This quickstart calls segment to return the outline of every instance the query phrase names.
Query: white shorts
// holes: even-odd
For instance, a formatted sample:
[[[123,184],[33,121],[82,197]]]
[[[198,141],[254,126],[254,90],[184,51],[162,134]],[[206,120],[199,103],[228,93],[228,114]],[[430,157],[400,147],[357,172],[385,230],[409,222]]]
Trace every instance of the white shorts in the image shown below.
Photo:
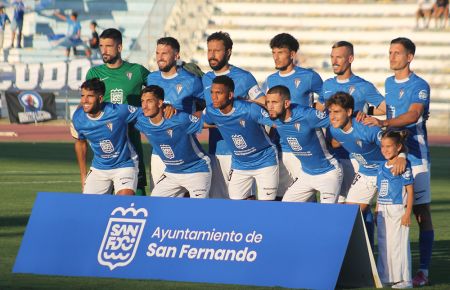
[[[138,179],[138,167],[129,167],[106,170],[102,170],[91,167],[85,181],[83,193],[88,194],[109,194],[113,186],[116,193],[121,190],[126,189],[130,189],[136,192],[136,190]]]
[[[356,172],[345,202],[361,204],[370,204],[376,193],[377,189],[377,176],[368,176],[362,173]]]
[[[412,171],[414,179],[414,205],[423,204],[427,204],[431,202],[430,179],[430,167],[429,163],[425,165],[412,166]]]
[[[336,203],[338,198],[343,176],[341,167],[339,163],[335,162],[336,168],[323,174],[317,175],[311,175],[301,171],[298,178],[286,192],[282,201],[287,202],[308,202],[319,190],[321,203]]]
[[[341,164],[343,172],[343,178],[339,196],[338,201],[340,203],[344,203],[348,194],[350,188],[352,184],[355,174],[355,170],[353,164],[353,162],[349,159],[339,159],[339,163]]]
[[[279,163],[279,182],[277,194],[277,197],[283,197],[285,193],[299,175],[301,168],[301,162],[293,153],[289,152],[283,152],[278,155],[282,157]]]
[[[211,184],[211,172],[207,172],[189,173],[183,174],[164,172],[156,183],[154,188],[152,192],[151,191],[151,196],[156,197],[183,197],[188,190],[191,198],[206,198],[209,196],[209,192]]]
[[[231,171],[229,185],[229,195],[231,199],[241,200],[250,197],[252,194],[252,186],[255,179],[257,188],[257,200],[274,200],[276,197],[279,179],[279,168],[277,164],[273,166],[271,166],[253,170],[239,170],[235,169]]]
[[[212,174],[210,196],[212,198],[216,198],[229,199],[228,187],[230,170],[231,170],[231,155],[210,155],[211,162]]]
[[[157,182],[163,174],[164,172],[166,167],[164,163],[160,157],[156,154],[151,154],[151,158],[150,179],[150,192],[152,192]]]
[[[379,251],[377,266],[380,278],[383,283],[394,283],[404,281],[411,281],[411,259],[409,237],[409,227],[401,225],[401,219],[405,212],[405,208],[403,204],[397,205],[389,205],[379,204],[378,209],[377,224],[378,228],[377,232],[378,240],[378,253]]]

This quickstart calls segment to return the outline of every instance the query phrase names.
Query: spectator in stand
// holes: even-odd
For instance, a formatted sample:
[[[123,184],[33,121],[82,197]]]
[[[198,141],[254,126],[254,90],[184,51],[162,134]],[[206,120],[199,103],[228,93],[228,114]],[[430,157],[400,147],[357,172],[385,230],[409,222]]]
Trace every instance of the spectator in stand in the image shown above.
[[[97,29],[97,25],[96,21],[91,21],[90,25],[91,35],[88,42],[89,42],[89,50],[90,48],[89,56],[99,57],[99,36],[96,30]]]
[[[435,5],[434,8],[434,16],[433,14],[435,21],[435,28],[440,28],[445,29],[447,25],[449,13],[449,0],[437,0]]]
[[[60,19],[67,22],[68,27],[65,39],[67,41],[66,56],[67,57],[69,57],[70,53],[70,49],[72,46],[75,57],[77,55],[76,46],[82,44],[80,37],[81,33],[81,27],[80,23],[77,19],[78,17],[78,13],[74,11],[71,13],[70,17],[65,16],[67,15],[62,14],[58,11],[57,11],[53,14]]]
[[[15,0],[11,3],[14,8],[14,12],[13,19],[11,25],[11,33],[12,31],[11,40],[11,48],[13,48],[16,35],[16,31],[17,33],[17,48],[21,48],[22,33],[23,23],[25,11],[25,6],[22,0]]]
[[[4,6],[1,3],[0,6],[0,49],[1,51],[3,49],[3,45],[4,33],[6,25],[7,22],[11,22],[9,18],[5,12]]]
[[[433,6],[435,5],[435,0],[418,0],[418,8],[416,12],[416,29],[419,29],[419,22],[422,17],[424,25],[423,28],[427,29],[429,26],[433,10]]]

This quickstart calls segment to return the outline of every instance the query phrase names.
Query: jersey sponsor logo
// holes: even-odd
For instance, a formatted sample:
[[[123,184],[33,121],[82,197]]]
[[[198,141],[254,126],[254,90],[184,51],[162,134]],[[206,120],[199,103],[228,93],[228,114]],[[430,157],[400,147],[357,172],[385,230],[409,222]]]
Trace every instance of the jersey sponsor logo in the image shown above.
[[[295,129],[299,132],[300,130],[301,125],[299,124],[301,123],[297,122],[294,124]]]
[[[402,88],[399,92],[399,98],[401,99],[402,98],[404,94],[404,90]]]
[[[292,149],[292,150],[297,151],[301,151],[302,149],[302,148],[297,139],[298,138],[292,137],[287,137],[287,141],[289,145]]]
[[[173,159],[175,156],[175,155],[170,145],[167,145],[164,144],[160,145],[160,147],[165,157],[169,159]]]
[[[100,142],[100,146],[103,152],[108,154],[114,152],[114,147],[111,141],[109,140],[103,140],[101,141]]]
[[[381,143],[382,135],[383,135],[383,131],[380,130],[377,134],[377,138]]]
[[[107,122],[106,125],[111,132],[112,132],[113,128],[113,126],[112,122]]]
[[[133,75],[133,73],[131,72],[127,72],[126,75],[129,80],[131,80],[131,79]]]
[[[323,119],[326,118],[327,114],[326,116],[326,112],[321,112],[323,111],[316,110],[316,115],[319,119]]]
[[[395,113],[396,111],[394,106],[392,106],[388,105],[387,108],[387,115],[388,119],[395,118]]]
[[[134,258],[142,236],[148,214],[147,210],[145,208],[135,209],[133,202],[130,207],[126,209],[122,207],[115,208],[111,213],[98,254],[97,259],[100,265],[108,267],[111,271],[118,267],[122,267],[126,266],[132,262]]]
[[[381,179],[379,193],[379,197],[383,197],[387,196],[388,193],[389,183],[387,179],[383,179],[382,181]]]
[[[348,93],[351,95],[354,93],[355,89],[355,88],[353,85],[349,87]]]
[[[183,88],[182,84],[177,84],[176,87],[177,94],[181,94],[179,93],[181,92]]]
[[[261,108],[261,115],[264,117],[268,118],[269,117],[269,113],[263,108]]]
[[[418,95],[419,99],[423,100],[427,100],[428,98],[428,92],[425,90],[421,90]]]
[[[240,122],[241,127],[245,128],[245,124],[246,124],[245,120],[241,119],[240,121],[239,119],[239,124]]]
[[[115,88],[117,89],[112,89],[110,92],[110,98],[111,103],[116,104],[122,104],[123,102],[123,90],[121,89]]]
[[[173,129],[170,129],[170,128],[166,130],[167,134],[171,137],[173,136]]]
[[[351,156],[355,159],[356,159],[358,163],[362,165],[366,165],[368,164],[364,157],[360,154],[355,153],[351,153]]]
[[[248,95],[250,99],[256,99],[260,94],[261,96],[262,92],[258,85],[254,85],[248,92]]]
[[[200,120],[199,119],[197,116],[193,115],[189,115],[189,118],[192,123],[196,123]]]
[[[131,114],[132,113],[136,112],[137,108],[138,107],[130,106],[129,104],[128,109],[128,110]]]
[[[248,146],[247,145],[245,141],[245,140],[242,135],[232,135],[231,137],[233,141],[236,148],[239,149],[244,149]]]
[[[297,89],[301,83],[301,79],[299,78],[295,78],[294,80],[294,84]]]

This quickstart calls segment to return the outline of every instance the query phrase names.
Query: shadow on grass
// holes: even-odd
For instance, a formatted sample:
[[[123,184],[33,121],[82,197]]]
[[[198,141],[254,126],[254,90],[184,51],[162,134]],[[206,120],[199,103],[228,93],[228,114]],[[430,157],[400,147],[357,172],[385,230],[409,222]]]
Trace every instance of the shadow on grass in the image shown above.
[[[22,215],[20,216],[16,216],[0,217],[0,228],[9,227],[24,227],[27,225],[29,217],[28,215]]]
[[[430,282],[433,284],[450,284],[450,276],[448,272],[450,268],[450,240],[441,240],[439,241],[435,241],[433,247],[433,254],[431,262],[430,277]],[[411,250],[413,265],[413,276],[419,265],[419,246],[418,242],[411,242]]]

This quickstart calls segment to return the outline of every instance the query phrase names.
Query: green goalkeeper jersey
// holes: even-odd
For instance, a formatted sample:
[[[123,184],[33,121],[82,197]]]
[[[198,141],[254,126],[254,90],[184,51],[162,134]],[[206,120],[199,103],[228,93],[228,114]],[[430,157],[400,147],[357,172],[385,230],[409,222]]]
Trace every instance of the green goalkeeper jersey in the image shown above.
[[[90,68],[86,76],[86,80],[94,78],[98,78],[104,82],[106,89],[103,101],[118,104],[129,104],[135,106],[141,106],[140,98],[140,94],[143,86],[145,86],[149,72],[145,67],[139,64],[136,64],[123,61],[122,65],[118,68],[108,68],[105,64]]]

